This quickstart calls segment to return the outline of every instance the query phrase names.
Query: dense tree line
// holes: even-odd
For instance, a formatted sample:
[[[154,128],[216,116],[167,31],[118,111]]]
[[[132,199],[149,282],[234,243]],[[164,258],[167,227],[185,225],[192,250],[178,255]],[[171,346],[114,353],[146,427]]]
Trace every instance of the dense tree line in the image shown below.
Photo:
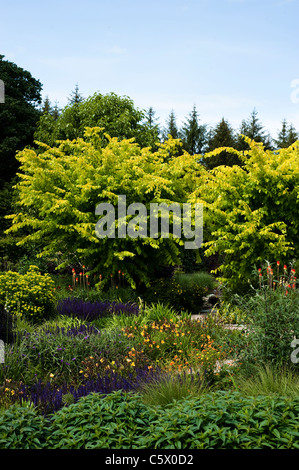
[[[27,147],[40,151],[36,140],[52,147],[59,145],[58,140],[82,138],[86,127],[98,127],[102,129],[100,134],[101,142],[108,142],[107,134],[120,140],[133,138],[141,148],[151,147],[155,151],[166,142],[169,136],[179,140],[176,149],[172,149],[172,155],[179,156],[186,152],[191,155],[199,155],[198,161],[206,168],[210,169],[223,165],[243,165],[237,152],[233,153],[224,150],[212,156],[208,154],[219,147],[231,147],[240,152],[250,149],[241,134],[263,144],[266,150],[274,150],[288,147],[298,139],[298,133],[291,123],[284,118],[276,138],[271,137],[260,121],[255,108],[249,117],[241,122],[239,129],[234,129],[224,116],[217,125],[211,126],[203,122],[195,105],[187,116],[181,126],[178,126],[175,111],[171,110],[164,126],[160,125],[152,106],[147,110],[138,109],[128,96],[119,96],[114,93],[105,94],[97,93],[86,98],[82,96],[77,84],[68,99],[68,104],[61,110],[56,102],[53,106],[48,97],[42,100],[42,84],[27,71],[0,56],[0,78],[5,84],[5,103],[0,104],[0,254],[3,258],[1,241],[8,222],[3,217],[11,211],[13,200],[13,188],[20,165],[15,153]]]
[[[233,129],[228,120],[223,117],[214,127],[202,122],[195,105],[181,126],[177,125],[175,111],[172,109],[164,126],[160,125],[152,106],[147,110],[138,110],[130,98],[125,96],[121,97],[113,93],[103,95],[98,93],[86,98],[82,97],[77,84],[69,97],[67,106],[60,110],[57,103],[53,106],[48,97],[42,102],[42,84],[27,71],[6,60],[0,54],[0,78],[5,84],[5,103],[0,105],[0,189],[14,178],[18,168],[16,153],[27,146],[34,146],[35,139],[53,146],[57,140],[72,139],[83,136],[85,127],[99,126],[103,128],[103,138],[105,133],[118,138],[134,138],[141,147],[154,146],[168,139],[168,135],[183,142],[180,152],[186,151],[192,155],[197,154],[201,156],[201,161],[206,167],[211,168],[224,164],[229,166],[242,163],[225,150],[216,157],[205,159],[205,155],[219,147],[232,147],[238,150],[248,150],[248,145],[241,135],[245,135],[257,142],[262,142],[266,149],[272,150],[288,147],[298,139],[298,133],[292,124],[283,119],[280,130],[275,138],[268,133],[260,121],[255,108],[249,117],[241,122],[239,129]]]

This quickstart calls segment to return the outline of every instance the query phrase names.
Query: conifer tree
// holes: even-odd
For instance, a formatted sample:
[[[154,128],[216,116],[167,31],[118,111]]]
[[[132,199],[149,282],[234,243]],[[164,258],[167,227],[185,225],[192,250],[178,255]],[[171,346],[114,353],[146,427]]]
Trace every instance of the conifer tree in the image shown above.
[[[283,119],[281,129],[278,135],[277,139],[274,139],[275,144],[278,149],[281,148],[287,148],[291,145],[297,140],[298,140],[298,134],[292,124],[291,123],[288,127],[287,120]]]
[[[234,148],[236,144],[236,140],[235,138],[234,131],[228,122],[223,117],[220,122],[216,125],[214,129],[211,129],[208,135],[207,142],[207,147],[206,152],[210,152],[218,148],[223,147],[230,147]],[[209,169],[222,165],[234,166],[235,164],[240,165],[243,163],[238,159],[237,155],[231,153],[224,150],[224,151],[218,154],[211,157],[203,158],[202,163]]]
[[[145,116],[144,123],[145,125],[148,129],[148,134],[152,136],[151,137],[149,144],[151,144],[151,146],[153,150],[157,150],[157,144],[159,141],[160,130],[159,127],[158,120],[155,115],[156,114],[152,106],[146,111]]]
[[[51,114],[52,108],[50,100],[48,96],[48,94],[43,102],[42,108],[41,110],[43,114]]]
[[[166,122],[167,125],[165,129],[164,130],[164,140],[167,140],[169,134],[174,139],[178,139],[179,137],[179,131],[176,122],[176,116],[174,112],[174,110],[172,110],[169,115],[168,119]]]
[[[182,140],[184,150],[185,150],[192,155],[200,154],[204,151],[204,147],[206,142],[206,135],[207,131],[206,129],[206,125],[199,124],[199,119],[195,104],[193,109],[187,118],[187,120],[181,129],[180,136]]]
[[[254,107],[254,109],[250,116],[247,120],[243,120],[241,124],[239,135],[237,139],[236,148],[239,150],[248,150],[249,146],[248,145],[241,135],[245,135],[256,142],[262,142],[266,150],[270,150],[274,148],[272,144],[270,135],[265,133],[266,132],[257,115],[259,115]]]
[[[60,114],[60,110],[58,106],[57,102],[55,102],[55,105],[52,111],[52,115],[54,120],[57,121],[58,118]]]
[[[81,103],[84,99],[82,95],[80,94],[79,89],[78,82],[75,86],[75,88],[71,93],[70,97],[68,99],[70,105]]]

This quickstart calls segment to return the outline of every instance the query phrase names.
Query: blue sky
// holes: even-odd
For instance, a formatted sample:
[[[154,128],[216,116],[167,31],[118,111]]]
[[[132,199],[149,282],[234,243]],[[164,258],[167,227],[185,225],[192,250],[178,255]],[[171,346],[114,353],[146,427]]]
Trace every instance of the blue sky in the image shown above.
[[[137,108],[147,109],[152,105],[162,126],[173,109],[179,126],[196,105],[201,122],[213,126],[224,116],[237,130],[243,118],[248,118],[255,107],[263,125],[275,137],[284,117],[299,131],[299,36],[298,32],[299,0],[142,0],[86,0],[82,1],[56,0],[18,0],[10,1],[2,0],[0,7],[0,53],[29,72],[43,84],[43,97],[48,95],[51,101],[63,107],[77,83],[84,98],[98,92],[130,96]]]

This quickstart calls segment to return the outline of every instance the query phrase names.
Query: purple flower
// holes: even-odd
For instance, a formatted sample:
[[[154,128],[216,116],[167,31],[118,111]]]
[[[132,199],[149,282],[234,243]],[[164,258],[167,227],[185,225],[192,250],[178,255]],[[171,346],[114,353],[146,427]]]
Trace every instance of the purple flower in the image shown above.
[[[109,301],[99,302],[101,301],[93,302],[86,302],[80,299],[68,298],[61,300],[58,304],[57,309],[58,313],[62,315],[66,315],[92,321],[99,318],[111,315],[115,315],[119,314],[124,313],[128,315],[139,315],[139,306],[135,303],[125,303],[113,301],[114,302]]]

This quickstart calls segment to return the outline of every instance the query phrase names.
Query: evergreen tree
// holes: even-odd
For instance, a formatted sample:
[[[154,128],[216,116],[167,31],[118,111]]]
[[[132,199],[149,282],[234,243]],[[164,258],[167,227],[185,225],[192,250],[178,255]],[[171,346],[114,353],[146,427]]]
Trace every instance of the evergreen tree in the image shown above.
[[[195,104],[192,111],[189,115],[186,121],[181,130],[180,135],[183,143],[183,147],[186,151],[192,155],[200,154],[204,151],[204,147],[206,142],[206,133],[207,135],[206,125],[200,125],[197,111]]]
[[[58,121],[57,120],[60,114],[60,108],[59,110],[58,106],[57,102],[56,102],[54,107],[52,111],[52,114],[54,121]]]
[[[169,134],[174,139],[178,139],[179,137],[179,131],[176,122],[176,117],[174,111],[172,110],[166,122],[167,125],[165,129],[164,130],[164,140],[167,140]]]
[[[254,109],[250,116],[247,120],[243,120],[240,129],[240,134],[237,139],[236,146],[237,150],[248,150],[249,148],[248,144],[244,140],[241,136],[241,134],[248,137],[256,142],[260,142],[264,145],[266,150],[271,150],[273,148],[270,135],[265,133],[266,132],[257,115],[257,111]]]
[[[150,107],[147,111],[145,117],[145,118],[150,129],[156,127],[158,127],[157,119],[155,116],[155,112],[153,108],[154,107]]]
[[[52,110],[51,102],[50,101],[48,96],[48,94],[43,102],[43,104],[41,110],[42,114],[51,114]]]
[[[82,95],[80,94],[79,89],[78,82],[75,86],[75,88],[71,93],[70,97],[68,97],[69,104],[71,105],[80,103],[85,100],[84,99]]]
[[[295,128],[294,128],[292,124],[290,124],[288,131],[288,146],[292,145],[295,142],[299,139],[299,135]]]
[[[286,119],[283,119],[282,123],[282,127],[278,135],[277,139],[274,140],[277,149],[282,148],[287,148],[291,145],[297,140],[298,140],[298,134],[292,124],[288,125]]]
[[[79,106],[84,100],[83,96],[80,93],[78,84],[76,84],[75,88],[71,93],[70,97],[68,98],[69,104],[72,108],[71,125],[76,135],[77,134],[78,134],[82,120],[80,114],[80,110]]]
[[[48,96],[47,95],[43,102],[41,109],[42,116],[43,115],[47,115],[52,117],[55,122],[58,118],[60,113],[57,102],[56,102],[54,108],[52,105],[50,100]]]
[[[222,118],[220,122],[216,125],[214,129],[211,129],[208,134],[206,152],[210,152],[218,148],[223,147],[230,147],[235,148],[236,142],[234,131],[228,122],[223,118]],[[209,169],[222,165],[226,165],[230,166],[237,165],[241,165],[242,163],[237,156],[237,155],[224,151],[219,154],[214,156],[202,159],[202,163]]]
[[[155,112],[152,106],[145,112],[144,123],[145,127],[146,126],[148,130],[149,146],[151,146],[152,150],[156,151],[158,148],[157,144],[160,140],[160,131],[159,127],[158,120],[155,116]]]

